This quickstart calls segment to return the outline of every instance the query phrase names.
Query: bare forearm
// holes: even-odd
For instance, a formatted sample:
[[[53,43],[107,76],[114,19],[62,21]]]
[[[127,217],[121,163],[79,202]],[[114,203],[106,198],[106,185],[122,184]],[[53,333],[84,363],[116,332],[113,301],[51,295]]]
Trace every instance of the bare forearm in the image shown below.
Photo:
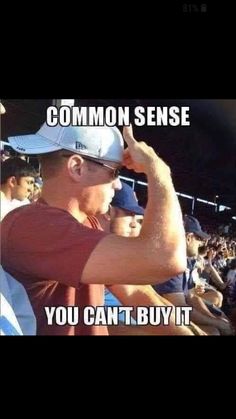
[[[159,295],[151,286],[147,285],[136,286],[138,285],[113,285],[107,287],[116,297],[124,306],[132,306],[135,308],[142,306],[150,307],[151,306],[169,306],[173,307],[173,304]]]
[[[157,256],[160,255],[159,260],[160,264],[170,265],[175,263],[179,264],[179,272],[184,271],[186,263],[186,243],[181,210],[171,178],[170,174],[166,173],[165,178],[161,179],[155,168],[153,162],[153,167],[149,168],[148,183],[148,195],[149,197],[142,228],[140,238],[152,238],[148,243],[149,248],[148,251]]]
[[[136,320],[136,309],[141,306],[144,307],[171,307],[168,323],[167,325],[163,325],[163,318],[161,317],[161,324],[157,325],[135,326],[138,334],[155,335],[192,335],[193,333],[185,326],[177,326],[175,316],[175,308],[172,303],[157,294],[154,289],[150,286],[112,286],[108,288],[116,295],[116,296],[121,302],[125,307],[125,305],[134,307],[134,311],[133,316]],[[135,335],[135,328],[134,333]]]
[[[226,286],[216,269],[212,266],[214,265],[209,265],[209,273],[212,280],[217,287],[221,290],[223,290],[225,287]]]

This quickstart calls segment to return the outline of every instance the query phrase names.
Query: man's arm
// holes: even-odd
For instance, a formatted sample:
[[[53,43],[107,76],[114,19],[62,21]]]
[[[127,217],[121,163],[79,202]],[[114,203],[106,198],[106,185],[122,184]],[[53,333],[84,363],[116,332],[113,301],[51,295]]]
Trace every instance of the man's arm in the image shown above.
[[[186,243],[181,210],[172,181],[169,167],[155,153],[153,149],[142,142],[137,142],[130,131],[126,128],[124,136],[128,146],[124,153],[124,166],[139,173],[146,173],[148,180],[148,203],[145,213],[142,229],[139,237],[135,238],[120,237],[113,235],[108,235],[100,241],[88,259],[82,275],[81,282],[86,283],[103,283],[114,284],[118,282],[122,284],[154,284],[165,280],[185,270],[186,264]]]
[[[211,279],[217,288],[222,291],[226,288],[226,285],[217,271],[211,263],[205,267],[206,272],[209,274]]]
[[[143,286],[117,285],[107,286],[107,287],[124,306],[133,306],[135,310],[140,306],[146,307],[155,306],[172,306],[172,311],[169,320],[169,325],[161,325],[153,326],[149,325],[140,327],[141,326],[131,326],[130,334],[161,335],[194,335],[187,327],[183,326],[176,326],[175,321],[175,313],[174,306],[170,302],[158,295],[152,287],[147,285]],[[120,331],[116,330],[117,334],[125,334],[129,334],[129,330],[130,326],[127,327],[127,333],[126,333],[125,327],[122,326]],[[135,314],[133,317],[135,318]]]
[[[211,279],[217,287],[218,289],[222,291],[226,288],[226,284],[223,281],[221,277],[217,271],[212,264],[213,250],[211,249],[208,254],[208,264],[205,265],[204,270],[209,274]]]

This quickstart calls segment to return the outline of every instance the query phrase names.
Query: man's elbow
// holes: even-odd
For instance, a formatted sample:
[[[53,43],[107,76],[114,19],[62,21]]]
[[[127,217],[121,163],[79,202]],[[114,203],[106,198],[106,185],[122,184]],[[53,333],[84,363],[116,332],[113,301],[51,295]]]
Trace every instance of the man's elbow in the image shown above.
[[[183,245],[177,247],[165,257],[169,258],[170,262],[169,266],[170,266],[172,270],[173,268],[172,277],[178,275],[182,273],[186,270],[187,266],[187,257],[186,248],[186,244],[184,241]]]
[[[185,255],[175,254],[177,255],[172,255],[166,258],[166,262],[163,266],[163,271],[161,277],[161,279],[159,279],[158,283],[161,283],[166,281],[171,278],[175,277],[181,274],[186,270],[187,266],[187,258],[185,253]]]
[[[186,272],[185,271],[187,267],[187,259],[186,254],[182,255],[179,255],[179,254],[173,259],[172,264],[175,276],[176,275],[178,275],[184,272]]]

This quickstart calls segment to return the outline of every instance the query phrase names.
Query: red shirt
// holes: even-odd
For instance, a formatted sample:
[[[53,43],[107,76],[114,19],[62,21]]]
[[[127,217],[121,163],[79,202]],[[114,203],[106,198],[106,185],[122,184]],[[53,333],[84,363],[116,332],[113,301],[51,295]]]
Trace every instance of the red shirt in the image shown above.
[[[54,323],[50,327],[47,323],[47,318],[44,307],[73,306],[78,306],[81,314],[84,306],[104,306],[104,285],[85,285],[80,283],[81,276],[86,263],[90,255],[98,243],[107,234],[102,231],[98,221],[95,217],[89,217],[84,225],[80,223],[66,211],[50,206],[42,201],[19,208],[9,213],[2,222],[2,267],[25,286],[37,320],[37,335],[85,335],[108,334],[106,326],[87,326],[83,324],[81,315],[79,324],[75,326],[66,325],[60,326]]]

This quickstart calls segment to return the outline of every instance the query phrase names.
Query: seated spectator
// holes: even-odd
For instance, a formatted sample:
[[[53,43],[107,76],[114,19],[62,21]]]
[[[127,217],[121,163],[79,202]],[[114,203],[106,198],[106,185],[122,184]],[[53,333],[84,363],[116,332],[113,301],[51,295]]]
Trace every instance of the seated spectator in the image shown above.
[[[200,293],[200,289],[198,289],[198,295],[207,300],[211,302],[218,307],[222,307],[223,296],[221,291],[223,291],[225,287],[224,283],[219,274],[213,266],[212,262],[215,252],[213,248],[209,250],[204,246],[200,246],[199,251],[199,255],[198,255],[195,267],[197,268],[198,274],[201,278],[205,280],[205,284]],[[211,284],[212,283],[216,286],[212,286]],[[205,255],[205,257],[202,256]]]
[[[189,305],[193,307],[193,309],[190,316],[192,321],[208,334],[233,334],[232,329],[228,320],[220,310],[215,308],[214,314],[212,314],[210,310],[211,306],[207,306],[200,296],[195,291],[194,274],[196,274],[195,265],[196,259],[198,255],[198,249],[202,244],[205,239],[210,238],[207,234],[203,232],[197,219],[190,216],[185,216],[184,221],[186,234],[187,256],[187,270],[181,274],[172,278],[168,281],[164,283],[155,285],[154,288],[157,292],[159,294],[176,306],[182,306]],[[219,312],[220,316],[216,317],[216,312]]]
[[[36,173],[33,167],[24,161],[19,158],[15,157],[16,158],[11,158],[3,162],[1,166],[1,220],[6,216],[8,212],[12,210],[21,205],[22,201],[24,204],[29,203],[28,198],[32,192]]]
[[[124,182],[121,182],[122,188],[116,192],[111,204],[109,214],[103,219],[102,223],[104,230],[109,231],[120,236],[127,237],[138,237],[141,229],[144,213],[144,209],[138,205],[137,199],[131,187]],[[165,300],[156,293],[150,285],[143,286],[125,285],[121,286],[113,285],[106,287],[105,294],[105,307],[114,306],[127,305],[127,296],[132,297],[132,306],[173,306],[170,302]],[[144,335],[152,334],[161,335],[192,335],[189,329],[183,326],[175,326],[175,314],[172,312],[169,325],[161,325],[154,327],[148,325],[144,327],[136,326],[135,327],[125,326],[120,327],[124,323],[124,314],[122,313],[119,317],[120,324],[119,327],[109,327],[109,334],[122,334],[131,335],[129,334]],[[131,324],[136,324],[134,319]]]
[[[236,259],[233,259],[230,264],[229,267],[226,277],[226,281],[225,285],[226,285],[224,296],[224,304],[223,306],[226,313],[229,314],[235,309],[236,309]]]

